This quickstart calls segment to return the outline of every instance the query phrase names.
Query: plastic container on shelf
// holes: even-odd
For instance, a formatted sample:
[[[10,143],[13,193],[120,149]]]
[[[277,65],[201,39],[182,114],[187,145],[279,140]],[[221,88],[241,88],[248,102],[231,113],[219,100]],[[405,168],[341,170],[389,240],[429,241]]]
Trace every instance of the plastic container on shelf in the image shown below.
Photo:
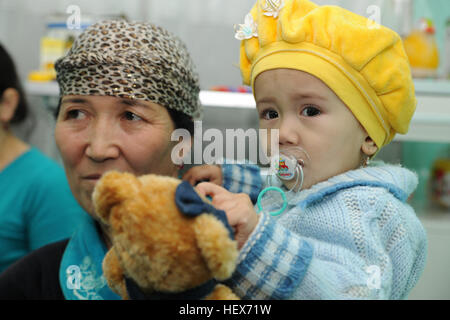
[[[432,19],[421,18],[418,28],[414,29],[409,35],[405,37],[403,41],[405,50],[408,56],[412,71],[413,77],[420,78],[436,78],[439,65],[439,51],[435,35],[436,31]]]
[[[40,61],[39,70],[35,70],[30,73],[28,79],[31,81],[47,81],[56,79],[56,74],[54,68],[54,64],[58,58],[62,57],[70,48],[74,40],[85,28],[91,24],[91,22],[85,18],[78,28],[68,28],[67,23],[67,16],[63,14],[59,15],[51,15],[47,18],[45,35],[41,38],[40,45]]]
[[[36,70],[38,71],[31,71],[28,76],[28,80],[34,82],[46,82],[54,80],[55,74],[54,76],[54,72],[50,71],[40,70]]]
[[[449,146],[449,144],[445,143],[411,142],[402,142],[402,164],[407,168],[417,173],[419,181],[418,185],[410,199],[412,205],[418,214],[426,214],[432,205],[431,197],[432,189],[432,176],[434,164],[437,159],[442,158]]]
[[[45,36],[41,38],[40,45],[40,70],[54,75],[55,77],[54,70],[54,64],[57,59],[61,57],[65,54],[69,47],[68,42],[69,35],[64,23],[48,23],[47,26],[47,31]]]
[[[446,54],[445,55],[445,59],[444,78],[450,80],[450,17],[449,17],[446,22],[445,42],[445,50]]]
[[[219,85],[217,86],[213,86],[209,89],[212,91],[225,92],[245,93],[252,93],[252,91],[251,87],[247,86],[239,85],[241,86],[231,86]]]
[[[431,178],[431,196],[433,203],[439,206],[445,210],[450,213],[450,147],[448,147],[444,155],[444,156],[438,158],[434,163]]]

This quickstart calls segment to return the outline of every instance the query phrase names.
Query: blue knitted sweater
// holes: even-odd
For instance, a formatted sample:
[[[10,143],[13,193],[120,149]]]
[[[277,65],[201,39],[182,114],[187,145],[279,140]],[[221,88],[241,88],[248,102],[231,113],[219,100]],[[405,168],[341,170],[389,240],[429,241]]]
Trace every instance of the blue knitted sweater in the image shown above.
[[[425,266],[427,247],[426,234],[414,211],[405,201],[416,188],[418,181],[414,173],[399,166],[380,164],[347,172],[315,185],[308,189],[288,196],[289,205],[283,214],[275,218],[263,211],[256,227],[241,250],[236,271],[227,284],[243,299],[405,299],[418,280]],[[250,165],[223,165],[224,187],[233,192],[246,192],[254,201],[262,187],[262,181],[258,167]]]

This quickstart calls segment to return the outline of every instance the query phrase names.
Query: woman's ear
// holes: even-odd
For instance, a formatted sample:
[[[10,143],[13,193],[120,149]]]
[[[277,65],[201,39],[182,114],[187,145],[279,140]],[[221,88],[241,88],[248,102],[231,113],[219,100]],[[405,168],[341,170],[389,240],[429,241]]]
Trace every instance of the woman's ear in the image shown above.
[[[361,151],[364,152],[362,153],[369,157],[373,156],[378,150],[378,148],[374,141],[368,136],[367,136],[361,147]]]
[[[7,88],[3,93],[3,94],[0,101],[0,122],[4,124],[8,124],[13,118],[18,105],[20,99],[19,94],[17,90],[13,88]]]

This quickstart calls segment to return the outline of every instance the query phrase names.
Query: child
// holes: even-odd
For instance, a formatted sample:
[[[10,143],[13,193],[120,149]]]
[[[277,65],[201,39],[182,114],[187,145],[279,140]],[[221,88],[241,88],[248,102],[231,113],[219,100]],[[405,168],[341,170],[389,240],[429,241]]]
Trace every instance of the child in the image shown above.
[[[301,147],[308,155],[309,160],[303,163],[304,182],[301,189],[288,193],[288,206],[282,215],[273,217],[264,210],[257,214],[248,195],[231,193],[244,190],[254,195],[261,188],[256,183],[257,168],[249,166],[204,166],[191,169],[184,177],[192,182],[207,178],[223,184],[226,189],[211,183],[200,183],[197,188],[203,194],[210,195],[215,206],[226,211],[230,223],[234,228],[241,251],[236,272],[228,283],[237,294],[245,299],[405,299],[418,280],[425,265],[427,240],[423,227],[406,201],[418,182],[415,174],[399,166],[380,164],[368,165],[368,160],[393,139],[395,133],[406,133],[416,104],[409,65],[399,36],[395,32],[336,6],[318,6],[307,0],[261,1],[257,2],[235,35],[241,40],[240,65],[244,83],[252,86],[260,119],[260,128],[279,129],[279,151],[292,147]],[[292,184],[285,183],[284,190],[292,189]]]

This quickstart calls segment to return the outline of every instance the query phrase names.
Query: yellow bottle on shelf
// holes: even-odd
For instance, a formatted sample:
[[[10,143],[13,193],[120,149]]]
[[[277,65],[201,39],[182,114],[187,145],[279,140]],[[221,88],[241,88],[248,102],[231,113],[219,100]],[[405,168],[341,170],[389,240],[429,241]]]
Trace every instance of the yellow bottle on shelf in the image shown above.
[[[436,77],[439,64],[439,53],[435,35],[435,28],[431,20],[423,18],[420,22],[420,26],[418,29],[414,30],[403,40],[405,49],[409,59],[412,70],[413,77],[420,78]]]
[[[432,174],[432,199],[434,203],[438,205],[442,208],[449,212],[450,212],[450,158],[441,158],[435,161]]]
[[[64,38],[48,37],[49,36],[41,38],[41,70],[46,71],[52,74],[56,79],[56,74],[54,68],[54,62],[65,54],[67,45],[66,46],[66,41]]]
[[[56,79],[56,73],[54,68],[54,64],[58,58],[63,57],[73,44],[75,38],[87,27],[92,23],[90,16],[86,15],[83,16],[83,22],[75,28],[69,28],[67,24],[67,16],[64,14],[55,14],[47,17],[46,27],[46,31],[40,42],[40,60],[39,69],[31,71],[28,76],[28,81],[41,82],[51,81]]]
[[[444,78],[450,80],[450,17],[449,17],[446,22],[445,44],[445,63],[444,74]]]

